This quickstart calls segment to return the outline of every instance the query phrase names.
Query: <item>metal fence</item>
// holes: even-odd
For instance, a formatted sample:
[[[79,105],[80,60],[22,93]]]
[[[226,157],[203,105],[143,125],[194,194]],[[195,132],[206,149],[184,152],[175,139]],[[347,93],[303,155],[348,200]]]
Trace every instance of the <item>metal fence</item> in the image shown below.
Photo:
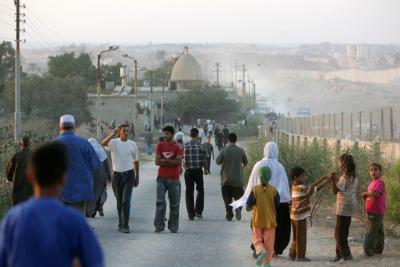
[[[280,117],[278,121],[278,129],[282,130],[291,134],[309,136],[317,136],[326,138],[347,139],[358,141],[385,142],[400,142],[400,106],[396,107],[389,107],[373,109],[373,110],[348,113],[322,114],[309,117],[288,118]]]

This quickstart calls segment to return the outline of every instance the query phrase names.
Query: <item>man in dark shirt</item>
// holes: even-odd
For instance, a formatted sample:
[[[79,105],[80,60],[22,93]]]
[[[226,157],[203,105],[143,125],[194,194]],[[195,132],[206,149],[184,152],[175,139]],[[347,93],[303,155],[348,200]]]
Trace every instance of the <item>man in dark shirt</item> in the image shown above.
[[[28,160],[30,153],[30,144],[29,137],[26,136],[21,139],[20,144],[20,151],[14,154],[12,158],[9,161],[6,168],[6,176],[8,181],[13,182],[12,199],[13,205],[16,205],[26,200],[32,196],[33,192],[31,184],[27,181],[26,172]]]
[[[244,185],[243,169],[248,163],[247,157],[244,150],[236,145],[237,137],[235,133],[230,133],[228,137],[228,145],[222,149],[216,160],[217,165],[222,165],[221,172],[221,186],[223,199],[225,203],[226,211],[226,220],[231,221],[233,217],[233,212],[232,207],[228,204],[232,203],[233,199],[236,200],[240,199],[244,193],[243,187]],[[241,221],[241,208],[235,209],[236,215],[236,219]]]
[[[208,174],[206,165],[207,167],[206,150],[202,146],[199,140],[199,131],[197,128],[193,128],[190,133],[191,139],[185,146],[184,157],[185,162],[184,166],[185,170],[184,179],[185,177],[186,191],[186,203],[188,214],[189,220],[194,220],[194,217],[203,218],[202,214],[204,207],[204,191],[203,168],[205,169],[204,174]],[[196,183],[197,196],[195,205],[194,202],[194,186]]]

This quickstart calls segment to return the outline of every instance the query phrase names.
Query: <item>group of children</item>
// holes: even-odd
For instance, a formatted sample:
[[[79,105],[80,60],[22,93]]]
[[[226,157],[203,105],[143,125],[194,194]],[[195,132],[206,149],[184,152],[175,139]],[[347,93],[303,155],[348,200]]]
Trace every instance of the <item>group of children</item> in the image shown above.
[[[330,261],[334,262],[353,259],[348,242],[349,229],[352,216],[356,214],[359,184],[356,175],[356,168],[353,157],[346,153],[339,157],[339,169],[342,174],[339,178],[335,173],[331,173],[320,178],[312,184],[306,185],[305,170],[300,167],[293,168],[290,173],[292,181],[292,199],[290,211],[290,218],[292,222],[293,236],[289,254],[289,258],[294,261],[307,262],[311,260],[306,257],[307,235],[307,220],[311,215],[311,206],[310,199],[313,194],[331,182],[332,193],[336,195],[336,225],[335,230],[336,256]],[[265,267],[269,267],[274,253],[275,228],[277,224],[276,217],[276,209],[279,205],[279,195],[276,189],[268,184],[273,170],[268,167],[261,167],[259,176],[261,182],[254,187],[247,201],[247,210],[253,210],[252,218],[253,244],[257,253],[256,264]],[[386,208],[386,198],[384,181],[382,179],[382,166],[377,163],[371,163],[368,168],[371,179],[368,190],[362,193],[362,198],[365,203],[365,209],[367,221],[367,228],[364,245],[364,252],[366,257],[370,257],[376,254],[382,254],[384,246],[384,239],[383,218]]]

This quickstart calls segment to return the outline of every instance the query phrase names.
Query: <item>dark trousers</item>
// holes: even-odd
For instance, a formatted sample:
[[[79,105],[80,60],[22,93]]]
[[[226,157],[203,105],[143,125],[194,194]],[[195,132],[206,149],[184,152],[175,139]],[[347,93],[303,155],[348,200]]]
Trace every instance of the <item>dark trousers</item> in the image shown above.
[[[351,256],[351,252],[348,243],[349,228],[351,223],[351,217],[349,216],[345,216],[337,215],[336,220],[335,234],[336,246],[336,254],[337,258],[341,259],[342,258],[346,258]]]
[[[117,208],[119,220],[118,226],[121,228],[125,228],[129,229],[129,222],[131,198],[132,194],[133,184],[135,177],[135,172],[132,170],[123,173],[117,172],[113,172],[112,184],[112,188],[117,202]]]
[[[221,188],[222,192],[222,196],[225,204],[226,212],[226,216],[228,219],[232,219],[234,215],[232,206],[228,205],[230,204],[234,201],[232,200],[237,200],[241,198],[243,196],[244,192],[243,188],[239,187],[229,186],[222,186]],[[242,208],[238,208],[239,213],[241,209]]]
[[[364,250],[365,254],[369,256],[373,256],[375,254],[381,254],[383,253],[384,245],[384,234],[383,221],[383,217],[382,215],[374,214],[369,214],[371,213],[367,214],[367,232],[365,238],[364,246]]]
[[[179,179],[174,180],[158,177],[157,180],[156,205],[156,210],[155,214],[154,225],[157,230],[164,230],[165,228],[166,202],[165,196],[168,191],[169,206],[170,210],[168,224],[168,228],[172,231],[178,230],[179,226],[179,212],[181,192],[181,185]]]
[[[275,241],[274,247],[276,255],[281,255],[288,245],[290,240],[291,224],[291,222],[289,210],[289,203],[280,203],[280,205],[276,210],[276,215],[277,223]]]
[[[184,175],[186,187],[186,204],[188,215],[191,219],[197,214],[202,214],[204,207],[204,187],[203,172],[201,168],[197,169],[186,169]],[[194,187],[196,183],[197,196],[196,198],[196,202],[194,205]]]
[[[305,259],[307,242],[307,219],[303,219],[301,220],[292,220],[292,225],[293,235],[292,242],[289,254],[290,259]]]
[[[210,174],[211,161],[211,157],[209,158],[207,158],[207,169]]]

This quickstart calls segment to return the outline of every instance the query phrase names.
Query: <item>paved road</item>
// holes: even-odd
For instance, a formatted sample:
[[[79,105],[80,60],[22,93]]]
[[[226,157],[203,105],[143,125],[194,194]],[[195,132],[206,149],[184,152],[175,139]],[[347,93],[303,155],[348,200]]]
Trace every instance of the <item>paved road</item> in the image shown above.
[[[205,176],[205,218],[192,221],[188,221],[184,200],[185,186],[182,178],[182,192],[179,234],[172,234],[168,230],[160,234],[154,234],[153,220],[155,209],[156,170],[154,163],[150,162],[141,166],[141,183],[138,189],[134,189],[131,223],[133,230],[130,234],[124,234],[117,231],[117,216],[115,199],[110,188],[108,189],[109,197],[105,206],[105,217],[101,218],[89,219],[90,224],[94,226],[96,233],[102,244],[106,257],[107,266],[111,267],[128,266],[187,267],[196,266],[222,266],[237,267],[256,266],[250,252],[249,245],[251,241],[250,225],[250,213],[245,212],[242,221],[227,222],[220,190],[218,173],[219,169],[214,165],[212,169],[212,175]],[[286,256],[273,262],[273,266],[336,266],[327,262],[334,253],[333,229],[313,227],[308,231],[308,256],[313,259],[313,263],[296,263],[288,261]],[[338,265],[353,266],[397,266],[400,259],[398,251],[388,251],[384,257],[379,257],[370,262],[360,258],[362,251],[362,244],[359,242],[352,244],[353,255],[357,258],[354,262]],[[283,255],[288,255],[286,250]]]

